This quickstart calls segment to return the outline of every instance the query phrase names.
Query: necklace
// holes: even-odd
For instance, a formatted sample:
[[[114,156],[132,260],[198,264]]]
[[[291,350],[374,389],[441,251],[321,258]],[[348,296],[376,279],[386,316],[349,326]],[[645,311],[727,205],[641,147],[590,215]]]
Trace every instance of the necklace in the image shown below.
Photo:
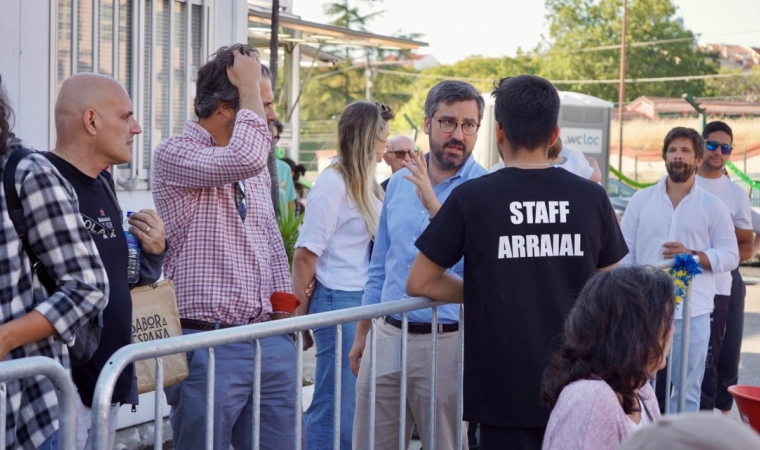
[[[551,167],[551,164],[547,163],[514,163],[516,164],[511,164],[506,167],[526,166],[544,166]]]

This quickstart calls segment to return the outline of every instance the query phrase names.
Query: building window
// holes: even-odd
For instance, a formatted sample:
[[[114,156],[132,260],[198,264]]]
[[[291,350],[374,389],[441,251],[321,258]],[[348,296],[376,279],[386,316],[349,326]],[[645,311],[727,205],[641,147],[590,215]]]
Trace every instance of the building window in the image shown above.
[[[208,34],[208,7],[203,0],[58,0],[57,88],[73,73],[92,72],[113,76],[125,86],[134,104],[136,118],[143,128],[142,139],[136,139],[133,163],[119,166],[118,176],[129,178],[137,176],[144,187],[149,179],[152,151],[161,141],[182,131],[185,121],[194,117],[195,82],[203,51],[203,40]]]

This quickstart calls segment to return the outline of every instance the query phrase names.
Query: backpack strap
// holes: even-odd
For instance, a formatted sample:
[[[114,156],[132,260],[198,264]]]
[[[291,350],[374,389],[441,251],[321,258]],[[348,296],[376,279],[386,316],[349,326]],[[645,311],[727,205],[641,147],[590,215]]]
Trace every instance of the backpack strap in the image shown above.
[[[15,182],[15,175],[17,167],[21,160],[28,155],[36,152],[23,147],[18,147],[10,156],[3,171],[3,186],[9,215],[16,231],[22,244],[23,249],[29,258],[32,268],[37,275],[40,282],[45,288],[50,296],[57,290],[57,282],[48,272],[32,249],[28,239],[28,231],[24,222],[24,213],[21,201],[17,192]]]

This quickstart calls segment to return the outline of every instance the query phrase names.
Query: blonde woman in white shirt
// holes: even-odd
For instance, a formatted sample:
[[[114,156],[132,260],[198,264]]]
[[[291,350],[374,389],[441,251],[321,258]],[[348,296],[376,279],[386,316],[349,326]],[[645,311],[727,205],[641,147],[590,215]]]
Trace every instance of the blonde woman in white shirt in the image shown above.
[[[374,176],[376,166],[384,154],[390,129],[388,121],[394,117],[392,111],[383,104],[360,101],[350,105],[344,110],[338,123],[338,159],[320,174],[308,196],[309,207],[297,242],[293,265],[293,287],[301,303],[297,310],[298,315],[332,311],[361,305],[363,288],[366,283],[372,243],[376,232],[384,193]],[[335,361],[335,327],[328,327],[314,330],[317,353],[314,397],[305,415],[307,449],[333,448],[334,373]],[[353,344],[356,324],[342,324],[340,449],[351,449],[356,379],[351,371],[348,359],[348,352]],[[305,293],[313,279],[317,281],[310,299]]]

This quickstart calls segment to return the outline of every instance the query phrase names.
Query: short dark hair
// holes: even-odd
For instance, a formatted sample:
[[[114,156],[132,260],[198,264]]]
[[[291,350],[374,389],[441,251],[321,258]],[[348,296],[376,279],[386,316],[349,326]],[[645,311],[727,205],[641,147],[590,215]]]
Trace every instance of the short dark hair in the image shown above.
[[[234,52],[240,50],[246,54],[259,52],[249,45],[240,43],[219,48],[199,70],[196,85],[196,96],[194,104],[195,112],[199,119],[207,118],[218,109],[220,102],[237,111],[239,107],[239,94],[237,88],[230,82],[226,70],[234,64]],[[271,73],[265,65],[261,64],[261,75],[271,79]]]
[[[10,103],[6,94],[5,89],[2,83],[2,78],[0,75],[0,157],[3,157],[8,148],[8,140],[14,135],[11,131],[13,118],[13,112],[11,108]]]
[[[730,126],[724,122],[720,121],[714,121],[707,124],[704,128],[702,132],[702,136],[705,140],[711,133],[719,131],[725,132],[727,134],[731,137],[732,144],[734,136],[733,135],[732,130]]]
[[[585,379],[597,379],[605,381],[616,393],[622,396],[622,407],[627,415],[638,409],[635,392],[649,380],[648,369],[659,362],[667,350],[664,346],[674,320],[675,294],[673,281],[663,270],[641,266],[625,266],[600,273],[591,278],[584,287],[565,322],[563,343],[560,350],[554,354],[544,374],[541,393],[542,400],[553,409],[563,389],[572,382]]]
[[[560,99],[556,88],[546,79],[532,75],[522,75],[502,80],[491,95],[495,98],[495,115],[513,152],[522,149],[531,151],[539,147],[547,148],[550,140],[557,126],[560,104]]]
[[[444,103],[450,105],[456,102],[476,101],[478,108],[478,121],[482,120],[485,106],[485,102],[482,96],[473,85],[465,82],[453,80],[446,80],[438,83],[428,92],[424,108],[425,116],[429,118],[434,116],[440,103]]]
[[[673,140],[680,138],[688,139],[693,143],[696,158],[704,158],[705,142],[701,135],[695,129],[684,127],[676,127],[669,131],[664,140],[662,151],[662,155],[663,159],[666,159],[666,152]]]

